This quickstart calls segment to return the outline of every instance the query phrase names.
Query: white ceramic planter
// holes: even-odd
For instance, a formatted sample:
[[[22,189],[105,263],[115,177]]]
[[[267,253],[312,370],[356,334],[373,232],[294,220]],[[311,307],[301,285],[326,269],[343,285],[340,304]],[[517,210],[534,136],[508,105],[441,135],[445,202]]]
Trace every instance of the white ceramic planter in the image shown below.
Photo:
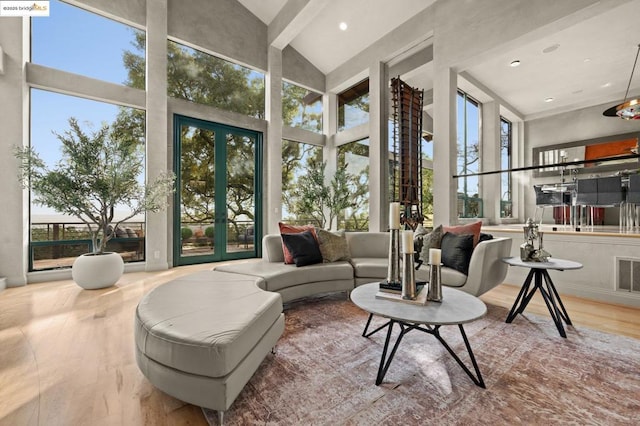
[[[117,282],[124,272],[124,263],[122,257],[117,253],[108,252],[110,253],[96,254],[88,253],[80,256],[75,260],[72,269],[72,278],[79,286],[85,289],[98,289],[112,286]]]

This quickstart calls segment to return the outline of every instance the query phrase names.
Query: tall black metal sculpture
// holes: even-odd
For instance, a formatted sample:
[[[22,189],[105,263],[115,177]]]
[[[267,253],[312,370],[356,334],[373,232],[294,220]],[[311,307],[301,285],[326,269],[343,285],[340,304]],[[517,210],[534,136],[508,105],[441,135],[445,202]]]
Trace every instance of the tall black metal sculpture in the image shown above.
[[[414,229],[425,220],[422,214],[422,146],[421,142],[422,132],[423,91],[410,87],[398,77],[391,79],[394,127],[393,136],[393,163],[391,181],[392,199],[401,202],[401,223]]]

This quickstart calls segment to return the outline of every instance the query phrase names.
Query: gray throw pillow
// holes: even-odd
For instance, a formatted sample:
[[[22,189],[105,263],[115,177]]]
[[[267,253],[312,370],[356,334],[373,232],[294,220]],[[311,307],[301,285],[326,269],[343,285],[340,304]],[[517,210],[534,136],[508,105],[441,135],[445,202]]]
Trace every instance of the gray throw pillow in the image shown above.
[[[344,231],[331,232],[317,227],[315,230],[318,238],[320,250],[324,262],[327,263],[342,260],[350,260],[350,253]]]
[[[429,249],[434,248],[441,248],[441,243],[443,235],[443,227],[444,226],[440,225],[433,229],[433,231],[422,237],[422,246],[420,254],[420,260],[427,264],[429,260]]]

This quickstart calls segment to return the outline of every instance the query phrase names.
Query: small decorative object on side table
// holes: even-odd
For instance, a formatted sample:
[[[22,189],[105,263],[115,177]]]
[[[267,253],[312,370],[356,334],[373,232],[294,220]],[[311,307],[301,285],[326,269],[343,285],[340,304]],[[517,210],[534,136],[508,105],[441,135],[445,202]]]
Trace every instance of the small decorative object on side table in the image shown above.
[[[520,257],[523,262],[546,262],[551,255],[551,254],[543,249],[543,232],[539,231],[538,226],[531,218],[527,218],[527,225],[523,227],[525,242],[520,247]],[[538,249],[535,248],[535,241],[538,240]]]

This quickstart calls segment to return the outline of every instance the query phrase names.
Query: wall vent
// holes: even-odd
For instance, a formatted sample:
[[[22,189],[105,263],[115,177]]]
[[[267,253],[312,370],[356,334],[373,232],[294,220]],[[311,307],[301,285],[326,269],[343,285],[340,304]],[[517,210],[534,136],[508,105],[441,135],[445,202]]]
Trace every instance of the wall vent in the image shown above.
[[[616,291],[636,292],[640,293],[640,258],[634,258],[616,257]]]

